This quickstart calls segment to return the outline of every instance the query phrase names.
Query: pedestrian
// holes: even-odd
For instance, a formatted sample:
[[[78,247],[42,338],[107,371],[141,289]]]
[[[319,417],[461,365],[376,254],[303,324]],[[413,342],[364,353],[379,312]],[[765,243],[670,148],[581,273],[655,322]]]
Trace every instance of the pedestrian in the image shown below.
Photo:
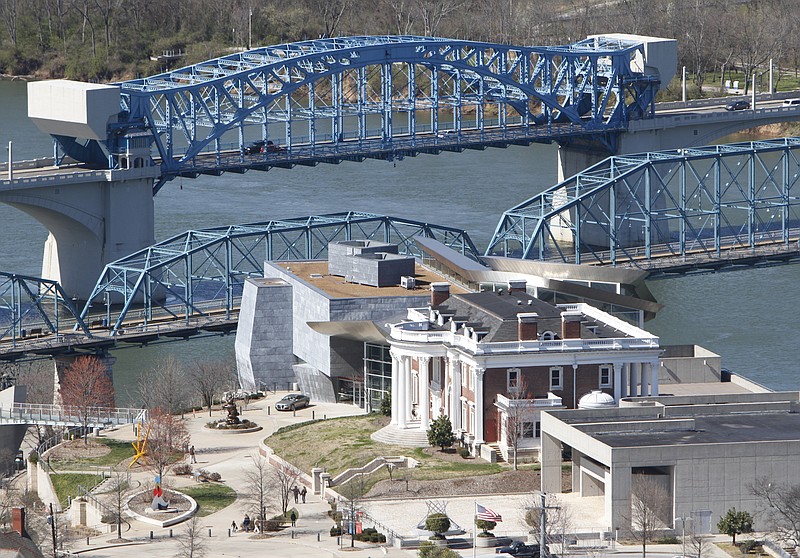
[[[294,502],[297,503],[299,502],[299,497],[300,491],[296,485],[292,488],[292,492],[294,496]]]
[[[245,515],[242,522],[242,526],[246,533],[249,532],[250,522],[250,520],[249,515],[245,514]]]
[[[290,515],[291,525],[293,527],[295,526],[297,518],[297,515],[295,511],[293,510]]]
[[[304,486],[301,491],[300,494],[302,498],[302,503],[306,503],[307,488]]]
[[[189,449],[190,459],[190,463],[195,464],[197,463],[194,444]]]
[[[234,533],[238,531],[238,527],[235,521],[236,520],[233,520],[231,526],[231,531],[234,532]]]

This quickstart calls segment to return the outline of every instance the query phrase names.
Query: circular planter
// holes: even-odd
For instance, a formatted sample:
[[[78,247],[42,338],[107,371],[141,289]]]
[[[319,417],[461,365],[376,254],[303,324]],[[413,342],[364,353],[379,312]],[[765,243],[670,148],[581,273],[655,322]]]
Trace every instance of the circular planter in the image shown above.
[[[203,427],[207,430],[215,432],[222,434],[242,434],[255,432],[259,431],[264,428],[260,426],[255,426],[250,428],[240,429],[223,429],[213,428],[206,425]]]
[[[445,537],[441,539],[429,539],[429,542],[433,543],[435,546],[442,547],[447,547],[448,545],[448,541]]]
[[[486,537],[476,536],[475,539],[475,546],[478,548],[487,548],[497,546],[497,538],[493,536],[491,537]]]

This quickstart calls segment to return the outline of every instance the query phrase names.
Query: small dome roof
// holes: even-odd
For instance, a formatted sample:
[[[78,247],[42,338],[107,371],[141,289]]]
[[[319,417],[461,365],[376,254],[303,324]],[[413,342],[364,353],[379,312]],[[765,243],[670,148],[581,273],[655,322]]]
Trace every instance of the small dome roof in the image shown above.
[[[579,409],[594,409],[614,407],[616,406],[616,402],[612,396],[600,390],[592,390],[591,392],[586,394],[579,399],[578,406]]]

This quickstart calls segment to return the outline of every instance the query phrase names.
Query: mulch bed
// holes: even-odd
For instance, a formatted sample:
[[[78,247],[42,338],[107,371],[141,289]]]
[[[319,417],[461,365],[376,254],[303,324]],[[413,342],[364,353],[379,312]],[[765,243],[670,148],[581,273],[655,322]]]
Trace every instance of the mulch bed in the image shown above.
[[[156,518],[156,517],[163,518],[167,515],[164,511],[158,512],[151,509],[152,495],[152,490],[138,494],[129,501],[129,508],[136,513],[149,517]],[[177,510],[177,512],[172,512],[179,514],[189,510],[191,506],[190,502],[184,495],[176,493],[170,490],[164,490],[164,498],[169,504],[169,510]]]

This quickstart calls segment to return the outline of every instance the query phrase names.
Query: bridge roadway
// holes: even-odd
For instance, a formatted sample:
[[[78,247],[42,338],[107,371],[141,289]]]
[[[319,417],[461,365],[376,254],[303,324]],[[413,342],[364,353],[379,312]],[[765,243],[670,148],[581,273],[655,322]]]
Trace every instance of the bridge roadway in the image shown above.
[[[168,340],[188,339],[195,336],[224,335],[235,331],[238,321],[240,300],[236,299],[232,309],[228,311],[224,307],[216,308],[206,308],[204,316],[188,318],[174,315],[164,310],[160,315],[146,319],[141,311],[129,311],[123,327],[114,335],[103,323],[103,314],[91,314],[87,320],[90,336],[80,332],[51,334],[44,325],[28,329],[37,332],[23,337],[5,337],[0,340],[0,360],[13,360],[37,355],[46,356],[72,354],[78,351],[91,351],[106,350],[125,344],[145,346],[150,343]],[[64,329],[72,324],[66,323]]]

